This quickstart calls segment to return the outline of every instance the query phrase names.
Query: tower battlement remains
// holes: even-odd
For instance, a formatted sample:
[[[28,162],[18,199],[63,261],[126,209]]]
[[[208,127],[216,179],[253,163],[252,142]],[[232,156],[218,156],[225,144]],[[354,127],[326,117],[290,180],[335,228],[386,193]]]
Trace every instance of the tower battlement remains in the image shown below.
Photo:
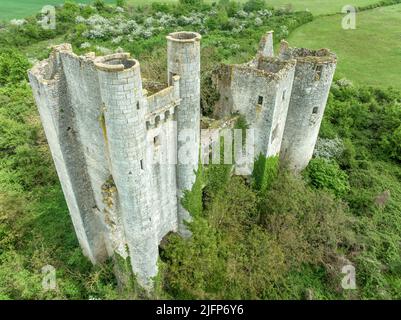
[[[250,62],[240,65],[223,65],[215,72],[214,81],[220,96],[219,100],[215,109],[215,117],[219,118],[235,113],[243,115],[249,125],[255,131],[255,152],[267,157],[280,155],[281,161],[294,171],[298,172],[304,169],[312,157],[327,101],[337,62],[336,56],[327,49],[313,50],[302,48],[289,48],[287,41],[281,41],[279,57],[274,57],[273,44],[273,32],[269,31],[262,39],[255,58]]]

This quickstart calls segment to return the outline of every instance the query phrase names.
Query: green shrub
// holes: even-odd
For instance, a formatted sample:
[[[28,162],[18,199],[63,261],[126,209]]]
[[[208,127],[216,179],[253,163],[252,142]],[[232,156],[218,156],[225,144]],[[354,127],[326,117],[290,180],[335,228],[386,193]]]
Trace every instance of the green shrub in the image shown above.
[[[203,0],[179,0],[179,3],[183,5],[196,6],[200,5],[201,3],[202,5]]]
[[[252,174],[254,181],[254,185],[255,189],[263,193],[267,191],[275,180],[277,176],[279,167],[279,157],[271,157],[267,158],[261,154],[260,154],[256,160],[254,165],[254,169]]]
[[[188,210],[189,213],[193,216],[201,216],[203,208],[202,197],[202,191],[204,187],[204,175],[203,168],[200,163],[198,169],[196,173],[196,179],[193,185],[191,190],[185,190],[183,198],[181,200],[183,207]]]
[[[228,13],[226,14],[230,17],[236,16],[235,15],[239,10],[241,10],[241,6],[239,2],[234,1],[230,0],[219,0],[219,4],[218,2],[219,7],[224,8],[224,10]]]
[[[256,202],[256,195],[244,183],[243,179],[235,176],[219,194],[206,214],[208,219],[197,217],[190,226],[194,236],[188,242],[175,235],[171,235],[164,253],[166,263],[166,268],[164,276],[165,288],[172,297],[180,299],[232,299],[266,297],[270,296],[275,282],[286,268],[282,252],[271,237],[261,228],[254,223],[257,219]],[[265,272],[267,267],[270,272]]]
[[[215,30],[215,29],[228,30],[231,28],[229,24],[229,17],[226,10],[224,9],[220,9],[215,16],[211,17],[208,18],[205,24],[208,29]]]
[[[245,11],[250,12],[261,10],[265,8],[266,8],[266,1],[264,0],[247,0],[249,1],[245,2],[244,7],[243,7]]]
[[[116,6],[121,7],[125,7],[127,3],[126,4],[126,0],[116,0]]]
[[[311,160],[306,170],[306,175],[310,180],[311,185],[317,188],[327,190],[332,192],[338,196],[343,195],[350,190],[347,174],[341,170],[337,162],[333,161],[329,161],[325,159],[319,158]]]
[[[306,263],[320,264],[319,262],[330,263],[330,258],[336,255],[340,244],[344,245],[353,241],[353,237],[350,227],[350,217],[345,205],[325,192],[311,189],[302,180],[287,173],[281,173],[265,197],[260,200],[261,219],[266,229],[281,245],[286,255],[286,262],[296,268]]]
[[[342,154],[338,157],[337,162],[340,164],[341,168],[346,169],[344,170],[350,169],[356,166],[356,151],[355,147],[350,139],[344,139],[343,142],[343,146],[344,148]]]
[[[25,57],[15,50],[7,49],[3,50],[0,50],[0,86],[3,86],[17,84],[22,81],[27,79],[27,70],[30,66],[28,61]]]
[[[106,8],[106,4],[104,0],[94,0],[93,2],[93,6],[100,12],[104,10]]]
[[[396,128],[393,132],[388,135],[382,137],[381,145],[382,145],[384,150],[386,150],[390,157],[401,162],[401,124],[400,126]]]

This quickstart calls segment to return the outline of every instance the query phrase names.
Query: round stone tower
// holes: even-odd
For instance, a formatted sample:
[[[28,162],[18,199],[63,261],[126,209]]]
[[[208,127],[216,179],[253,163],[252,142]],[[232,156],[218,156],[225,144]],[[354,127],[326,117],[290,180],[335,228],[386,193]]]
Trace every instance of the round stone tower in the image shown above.
[[[287,42],[282,41],[280,49],[280,58],[284,60],[295,59],[297,61],[291,97],[286,122],[281,150],[281,158],[284,164],[296,172],[303,170],[308,164],[312,157],[313,153],[327,101],[337,62],[336,56],[327,49],[315,50],[317,51],[301,48],[289,48]]]
[[[110,166],[110,170],[117,190],[117,197],[126,240],[130,254],[133,270],[139,282],[145,287],[150,286],[149,279],[157,275],[158,244],[157,233],[154,229],[155,224],[152,220],[150,204],[150,167],[146,157],[146,140],[145,101],[142,94],[142,83],[139,62],[130,58],[128,53],[119,53],[95,59],[95,65],[98,71],[103,107],[103,118],[99,120],[103,129]]]
[[[189,235],[184,222],[190,220],[190,214],[181,206],[181,200],[185,190],[191,190],[196,177],[195,173],[198,168],[200,136],[200,45],[201,35],[194,32],[177,32],[167,35],[167,41],[168,73],[168,80],[170,85],[172,85],[174,76],[178,75],[180,78],[180,94],[181,102],[177,112],[177,132],[178,136],[177,147],[178,153],[177,166],[178,212],[178,219],[179,231],[184,237]]]

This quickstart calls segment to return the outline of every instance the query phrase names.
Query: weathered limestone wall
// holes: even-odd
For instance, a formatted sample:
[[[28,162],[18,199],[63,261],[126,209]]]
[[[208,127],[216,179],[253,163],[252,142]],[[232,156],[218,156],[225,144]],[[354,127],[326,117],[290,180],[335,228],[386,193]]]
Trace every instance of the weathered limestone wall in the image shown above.
[[[219,103],[227,105],[222,110],[230,110],[230,113],[238,113],[244,115],[247,122],[254,131],[255,135],[255,156],[262,154],[265,156],[271,156],[276,155],[280,152],[282,134],[283,134],[291,92],[295,68],[295,61],[283,62],[273,58],[261,58],[254,62],[255,67],[248,65],[233,65],[223,71],[225,79],[220,80],[223,84],[220,88],[222,101]],[[226,79],[230,79],[229,86],[224,85]]]
[[[336,56],[327,49],[323,49],[315,51],[301,48],[289,48],[287,43],[283,40],[280,50],[280,55],[277,59],[273,58],[273,34],[270,30],[262,39],[255,59],[243,65],[223,65],[214,75],[214,82],[220,94],[220,98],[215,111],[215,117],[224,117],[237,112],[244,115],[250,127],[255,129],[255,145],[256,157],[260,152],[268,157],[280,154],[282,160],[295,172],[300,171],[306,167],[312,157],[328,97],[336,66]]]
[[[178,149],[177,181],[178,193],[178,208],[179,230],[180,234],[184,236],[189,236],[189,233],[185,225],[185,221],[190,221],[190,214],[182,207],[181,202],[184,191],[191,189],[196,178],[195,172],[198,168],[200,137],[200,41],[201,37],[199,34],[191,32],[178,32],[170,34],[167,38],[168,74],[169,83],[172,84],[173,77],[177,75],[180,76],[180,88],[181,104],[177,111]]]
[[[147,113],[151,114],[151,113],[155,112],[160,113],[160,109],[170,106],[168,105],[173,103],[172,102],[180,100],[180,85],[179,80],[180,82],[180,76],[175,76],[172,80],[171,86],[169,86],[161,91],[158,92],[152,95],[147,97]]]
[[[117,191],[125,235],[132,263],[133,271],[137,274],[139,282],[148,287],[150,277],[157,275],[158,243],[156,226],[153,220],[155,218],[151,202],[151,169],[150,160],[146,158],[146,133],[145,120],[146,108],[142,94],[142,83],[139,62],[131,58],[126,54],[116,54],[94,60],[98,71],[100,86],[100,91],[103,103],[106,134],[106,138],[110,158],[112,175]]]
[[[78,239],[85,253],[94,264],[116,254],[130,258],[133,270],[140,284],[146,288],[152,287],[152,277],[157,275],[158,246],[163,237],[171,231],[178,231],[184,236],[190,236],[185,224],[192,217],[181,205],[183,192],[192,188],[198,167],[200,144],[200,35],[192,32],[179,32],[168,35],[168,87],[150,96],[146,96],[143,89],[139,62],[124,53],[95,58],[94,53],[79,57],[72,52],[71,45],[56,46],[50,58],[37,64],[28,74],[48,141]],[[214,76],[221,96],[216,113],[221,116],[237,113],[244,115],[248,123],[255,131],[255,157],[262,153],[265,157],[279,155],[295,172],[305,168],[312,156],[327,100],[336,65],[336,56],[325,49],[316,51],[289,48],[286,42],[282,44],[279,58],[273,58],[273,32],[268,32],[261,42],[257,57],[248,64],[225,66]]]
[[[199,39],[184,42],[177,56],[183,59],[184,66],[172,65],[176,72],[171,74],[169,87],[148,97],[144,93],[139,62],[133,59],[126,52],[96,58],[94,54],[79,57],[73,53],[70,45],[56,46],[50,58],[36,65],[29,73],[30,80],[52,154],[79,241],[86,255],[96,264],[116,254],[125,258],[130,257],[133,270],[140,284],[146,288],[151,288],[153,276],[157,276],[158,244],[167,233],[178,230],[179,220],[177,178],[180,177],[182,190],[191,189],[195,174],[191,171],[186,178],[187,168],[177,170],[177,121],[182,121],[180,128],[196,129],[191,152],[195,154],[196,162],[189,164],[190,168],[197,167],[199,144],[197,136],[200,124],[199,83],[199,71],[192,77],[192,71],[199,70]],[[185,101],[186,111],[179,116],[181,101]],[[182,96],[180,88],[194,88]],[[182,81],[179,74],[185,75]]]
[[[78,57],[69,50],[60,50],[60,56],[63,70],[66,80],[66,85],[70,94],[69,99],[75,119],[75,125],[73,129],[75,133],[79,138],[79,144],[82,150],[89,180],[95,201],[95,204],[92,209],[95,215],[98,216],[102,224],[102,231],[107,239],[105,243],[108,254],[108,256],[112,256],[116,250],[121,255],[126,256],[124,244],[124,237],[121,230],[114,230],[110,227],[117,224],[110,221],[111,217],[106,218],[105,212],[111,209],[105,201],[102,192],[102,187],[110,175],[109,161],[103,132],[101,124],[102,118],[102,103],[98,78],[96,69],[93,63],[94,56],[82,57]]]
[[[272,107],[267,106],[262,108],[264,116],[262,121],[257,125],[257,129],[260,133],[261,138],[260,138],[259,142],[262,146],[267,145],[266,157],[277,156],[280,152],[287,114],[290,101],[295,70],[295,61],[291,60],[284,62],[277,59],[267,58],[260,58],[258,62],[258,68],[270,73],[275,80],[271,85],[270,91],[274,92],[275,97]],[[268,128],[267,123],[271,123],[270,130],[265,130]],[[273,109],[270,112],[269,109]]]
[[[44,129],[71,216],[77,236],[84,253],[94,263],[102,261],[107,257],[104,232],[98,210],[88,170],[89,165],[86,160],[84,147],[81,141],[82,137],[78,132],[79,116],[75,114],[72,99],[72,93],[69,89],[67,80],[63,69],[62,52],[71,50],[70,45],[61,45],[54,50],[50,58],[37,64],[29,73],[29,77]]]
[[[270,57],[274,57],[273,36],[274,31],[269,31],[263,36],[259,44],[259,48],[258,55],[260,57],[266,58]]]
[[[301,171],[307,166],[312,157],[319,132],[331,85],[335,71],[337,61],[335,55],[326,49],[315,51],[305,49],[289,48],[287,42],[282,42],[280,53],[280,58],[284,60],[291,59],[296,59],[297,61],[293,87],[283,140],[281,158],[289,167],[295,171]]]
[[[159,243],[168,232],[178,230],[178,219],[176,170],[177,158],[176,146],[177,144],[177,128],[175,118],[178,107],[180,103],[179,86],[179,76],[173,78],[173,85],[147,98],[148,104],[148,112],[146,116],[147,140],[147,151],[152,162],[152,178],[151,203],[154,205],[152,210],[156,213],[154,222],[157,227],[158,234],[157,236]]]
[[[215,70],[214,70],[212,78],[213,84],[216,88],[219,94],[219,99],[216,103],[214,107],[213,113],[213,117],[217,119],[221,119],[230,115],[233,114],[233,97],[231,88],[232,77],[234,65],[230,65],[222,64]]]

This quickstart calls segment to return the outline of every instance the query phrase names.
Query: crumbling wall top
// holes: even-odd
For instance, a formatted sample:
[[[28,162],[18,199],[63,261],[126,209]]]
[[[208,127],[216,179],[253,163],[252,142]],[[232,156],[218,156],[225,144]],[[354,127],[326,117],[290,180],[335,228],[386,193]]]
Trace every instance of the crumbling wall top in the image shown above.
[[[187,32],[181,31],[183,32],[177,32],[171,33],[165,38],[170,41],[186,43],[191,42],[200,41],[202,37],[201,36],[199,33],[193,32]]]
[[[283,61],[276,58],[266,57],[260,57],[257,62],[257,66],[247,64],[243,65],[233,65],[232,67],[237,70],[258,76],[264,77],[269,80],[280,80],[285,77],[289,70],[294,68],[296,64],[296,60],[292,59]]]
[[[313,50],[305,48],[295,48],[289,47],[288,42],[282,39],[280,46],[280,58],[285,59],[295,59],[301,63],[307,63],[326,64],[335,63],[337,62],[337,58],[336,54],[332,52],[328,49],[324,48],[316,50]]]
[[[130,58],[130,53],[118,53],[100,57],[96,58],[94,62],[96,67],[100,70],[107,72],[118,72],[131,70],[139,67],[139,63],[137,60]]]

